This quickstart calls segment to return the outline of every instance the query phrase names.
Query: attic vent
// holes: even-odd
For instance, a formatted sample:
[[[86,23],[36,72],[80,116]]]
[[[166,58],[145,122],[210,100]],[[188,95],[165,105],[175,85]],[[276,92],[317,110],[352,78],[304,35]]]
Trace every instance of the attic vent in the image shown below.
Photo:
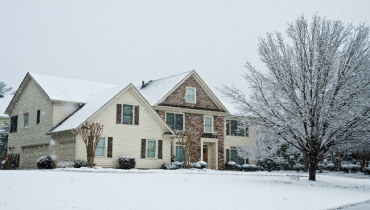
[[[4,96],[0,94],[0,98],[3,98]]]
[[[142,83],[141,89],[146,87],[146,86],[152,82],[152,80],[149,80],[146,84],[143,80]]]
[[[142,81],[142,85],[141,88],[144,88],[145,86],[145,81]]]

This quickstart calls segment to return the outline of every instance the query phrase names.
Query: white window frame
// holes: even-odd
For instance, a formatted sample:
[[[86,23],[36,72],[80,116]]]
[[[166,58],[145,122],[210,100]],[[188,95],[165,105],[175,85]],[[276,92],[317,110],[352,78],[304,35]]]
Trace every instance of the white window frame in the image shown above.
[[[186,90],[186,92],[185,99],[187,103],[191,103],[195,104],[196,102],[196,88],[194,87],[188,87],[187,85]],[[194,91],[194,99],[193,103],[192,101],[188,101],[188,96],[187,98],[188,94],[188,89],[193,89]]]
[[[25,113],[24,112],[23,117],[24,128],[28,128],[29,126],[29,113]],[[26,117],[25,117],[27,114],[27,124],[26,126],[25,121]]]
[[[204,133],[213,133],[214,132],[213,127],[214,127],[213,116],[205,115],[204,116],[204,121],[203,119],[204,124],[203,122]],[[206,120],[205,122],[206,117],[210,117],[211,119],[211,132],[206,132],[205,127],[206,129]]]
[[[146,142],[146,146],[145,155],[146,159],[158,159],[158,140],[152,139],[147,139]],[[153,141],[156,142],[155,145],[155,153],[154,157],[148,157],[148,147],[149,149],[148,144],[149,141]]]
[[[168,111],[170,112],[165,111],[165,122],[167,125],[167,113],[178,114],[182,114],[183,116],[183,130],[185,130],[185,113],[177,112],[172,112]],[[175,126],[174,127],[175,129]]]
[[[107,157],[107,141],[108,137],[102,136],[100,136],[99,139],[102,138],[104,138],[105,142],[104,143],[104,155],[102,156],[97,156],[95,155],[96,149],[94,153],[95,158],[102,158]],[[98,147],[97,145],[96,150]]]

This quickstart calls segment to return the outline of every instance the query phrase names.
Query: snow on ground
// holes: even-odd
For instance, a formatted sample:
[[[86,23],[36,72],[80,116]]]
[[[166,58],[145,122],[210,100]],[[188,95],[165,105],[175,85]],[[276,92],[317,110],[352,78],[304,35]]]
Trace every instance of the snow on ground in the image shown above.
[[[361,174],[325,173],[317,175],[317,182],[308,182],[306,173],[302,173],[298,181],[291,178],[296,172],[277,172],[273,173],[263,172],[232,172],[205,170],[185,170],[175,171],[153,170],[136,170],[96,169],[61,169],[57,170],[34,170],[0,171],[0,177],[2,189],[0,193],[0,209],[135,209],[287,209],[334,209],[344,205],[363,202],[370,199],[370,177]]]

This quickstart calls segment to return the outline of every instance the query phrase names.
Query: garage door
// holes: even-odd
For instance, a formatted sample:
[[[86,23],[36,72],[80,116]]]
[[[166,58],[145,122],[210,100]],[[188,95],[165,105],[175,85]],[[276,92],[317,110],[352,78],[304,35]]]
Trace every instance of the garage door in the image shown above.
[[[49,149],[48,145],[38,145],[40,146],[28,147],[23,148],[23,157],[21,157],[23,161],[23,168],[26,169],[37,169],[37,159],[43,156],[49,156]]]

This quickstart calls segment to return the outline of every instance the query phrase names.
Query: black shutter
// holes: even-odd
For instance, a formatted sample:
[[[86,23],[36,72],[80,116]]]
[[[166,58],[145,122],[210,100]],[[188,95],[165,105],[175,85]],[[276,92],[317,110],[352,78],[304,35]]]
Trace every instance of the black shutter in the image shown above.
[[[163,144],[163,140],[158,140],[158,159],[162,159]]]
[[[40,122],[40,110],[37,110],[37,124],[41,123]]]
[[[249,137],[249,126],[247,125],[245,129],[245,136],[248,137]]]
[[[135,111],[134,115],[135,113],[134,120],[134,125],[139,125],[139,106],[135,106],[135,108],[134,113]]]
[[[226,149],[226,162],[229,162],[230,160],[230,149]]]
[[[230,120],[226,120],[226,135],[230,135]]]
[[[10,133],[17,132],[17,126],[18,120],[18,116],[12,116],[11,118]]]
[[[113,143],[113,137],[108,137],[108,142],[107,157],[113,158],[112,157]]]
[[[145,159],[145,158],[146,150],[145,152],[146,148],[146,139],[141,139],[141,158],[144,159]]]
[[[121,124],[122,120],[122,104],[117,104],[116,113],[116,122],[117,124]]]

